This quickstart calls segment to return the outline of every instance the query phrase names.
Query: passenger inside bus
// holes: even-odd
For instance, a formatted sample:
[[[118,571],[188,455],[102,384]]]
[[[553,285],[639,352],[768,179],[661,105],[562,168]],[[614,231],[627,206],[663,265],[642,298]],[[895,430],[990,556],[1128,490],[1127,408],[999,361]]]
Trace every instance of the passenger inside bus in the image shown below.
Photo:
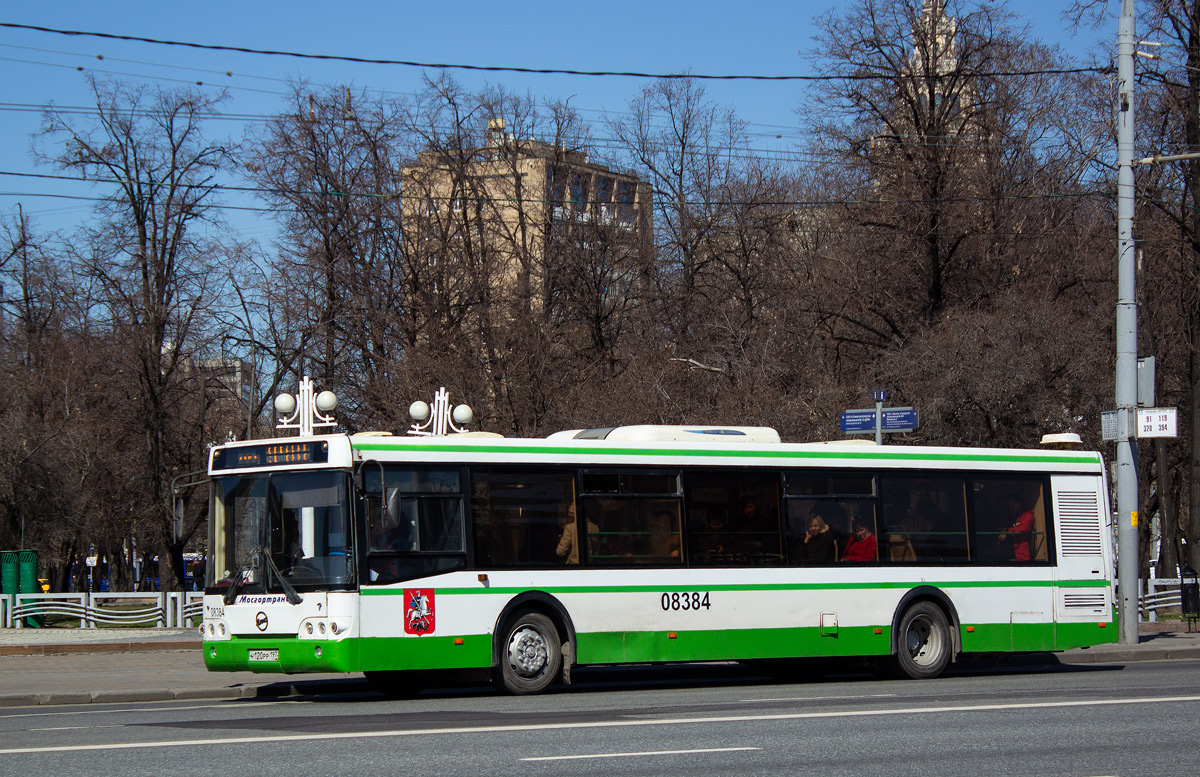
[[[848,541],[841,561],[856,563],[874,561],[877,555],[877,546],[875,537],[866,523],[861,520],[855,523],[853,533]]]
[[[556,554],[566,565],[577,565],[581,563],[578,537],[578,529],[575,506],[571,504],[564,522],[561,536],[556,549]],[[594,521],[589,520],[587,533],[589,538],[588,555],[593,556],[595,551],[594,544],[591,538],[595,537],[599,529]]]
[[[647,548],[649,558],[647,560],[653,562],[678,562],[681,556],[679,525],[678,517],[665,510],[657,510],[648,523],[649,532]]]
[[[836,561],[838,556],[838,543],[833,532],[823,516],[821,509],[823,505],[814,508],[809,517],[806,531],[802,541],[798,543],[794,550],[793,557],[804,565],[819,565],[832,563]],[[830,507],[839,507],[834,503],[830,503]]]
[[[1015,517],[1011,525],[1003,529],[997,538],[999,542],[1011,545],[1010,559],[1020,562],[1029,562],[1031,558],[1030,547],[1035,520],[1034,510],[1026,508],[1019,495],[1014,493],[1008,496],[1009,510]]]
[[[713,509],[709,511],[703,532],[696,532],[701,543],[697,553],[702,556],[722,556],[732,552],[733,538],[727,530],[726,511],[719,509]]]
[[[941,512],[935,503],[928,499],[921,499],[914,507],[906,522],[910,524],[912,531],[910,538],[916,557],[924,561],[940,560],[941,555],[936,532],[940,524],[945,523]]]

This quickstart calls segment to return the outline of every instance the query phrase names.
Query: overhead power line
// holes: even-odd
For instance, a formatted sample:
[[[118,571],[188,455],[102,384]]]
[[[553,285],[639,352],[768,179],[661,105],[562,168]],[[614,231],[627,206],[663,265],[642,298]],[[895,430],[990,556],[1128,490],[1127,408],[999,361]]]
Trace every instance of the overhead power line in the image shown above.
[[[766,199],[754,201],[740,200],[687,200],[681,202],[670,198],[668,193],[656,190],[654,200],[656,206],[689,207],[727,207],[750,206],[775,208],[844,206],[857,207],[887,204],[920,204],[931,201],[918,198],[823,199]],[[262,194],[273,196],[319,196],[335,198],[358,198],[392,200],[401,200],[403,195],[398,191],[328,191],[214,184],[208,184],[203,187],[216,191]],[[1103,188],[1073,192],[1036,192],[1025,194],[981,196],[947,197],[940,201],[962,203],[1004,201],[1017,201],[1101,197],[1111,197],[1111,193]],[[73,176],[0,170],[0,176],[90,183],[125,184],[127,180],[105,176]],[[412,196],[414,200],[445,202],[476,198],[473,194],[445,195],[423,193]],[[506,197],[502,200],[509,204],[566,204],[540,197]],[[42,195],[27,192],[27,196],[51,196],[70,197],[70,195]],[[100,197],[95,199],[103,202],[109,198]],[[80,195],[77,199],[93,199]]]
[[[634,71],[593,71],[569,69],[473,65],[370,58],[208,44],[91,31],[67,30],[34,25],[0,22],[0,27],[33,31],[69,36],[138,42],[203,50],[232,52],[316,60],[422,68],[549,75],[567,75],[601,77],[625,77],[655,79],[738,80],[769,81],[822,81],[867,80],[878,78],[877,74],[791,75],[664,73],[650,73]],[[1002,71],[972,74],[978,77],[1081,74],[1086,73],[1108,73],[1110,68],[1085,67],[1079,68],[1044,69],[1026,71]]]

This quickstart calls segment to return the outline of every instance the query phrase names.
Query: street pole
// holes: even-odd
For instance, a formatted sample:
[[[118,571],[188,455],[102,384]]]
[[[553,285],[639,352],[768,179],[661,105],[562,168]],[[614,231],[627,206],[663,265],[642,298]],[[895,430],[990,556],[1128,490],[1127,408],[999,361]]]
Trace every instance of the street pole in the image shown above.
[[[883,404],[887,399],[887,390],[877,390],[873,392],[873,398],[875,402],[876,413],[875,414],[875,441],[877,445],[882,445],[883,441],[882,418],[882,412]]]
[[[1117,492],[1118,584],[1120,595],[1120,636],[1122,644],[1138,643],[1138,511],[1134,432],[1137,398],[1137,314],[1135,292],[1135,250],[1133,234],[1134,200],[1133,150],[1135,137],[1134,120],[1134,67],[1135,35],[1134,0],[1122,0],[1118,28],[1118,88],[1116,117],[1118,136],[1118,299],[1116,313],[1116,352],[1115,389],[1118,427],[1116,488]]]

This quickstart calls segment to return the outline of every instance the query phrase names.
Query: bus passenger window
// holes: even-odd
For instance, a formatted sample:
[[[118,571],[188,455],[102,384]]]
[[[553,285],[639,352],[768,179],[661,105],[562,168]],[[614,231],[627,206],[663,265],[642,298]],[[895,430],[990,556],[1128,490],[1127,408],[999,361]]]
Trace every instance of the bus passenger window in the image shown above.
[[[882,512],[883,523],[881,544],[885,558],[888,562],[931,564],[962,563],[970,560],[971,552],[966,524],[965,479],[958,477],[919,477],[903,475],[889,475],[881,478]]]
[[[688,550],[691,563],[702,566],[755,566],[782,564],[783,550],[780,515],[780,479],[779,472],[744,470],[697,470],[686,473],[684,478],[688,520]]]
[[[611,470],[597,469],[581,471],[581,514],[586,524],[588,564],[599,566],[674,566],[682,564],[680,478],[678,470],[642,469]]]
[[[537,567],[562,565],[563,559],[558,552],[563,539],[564,525],[573,506],[574,480],[571,475],[553,471],[538,471],[478,470],[473,473],[472,502],[476,564],[481,567]]]
[[[1044,562],[1048,560],[1047,526],[1043,482],[1042,478],[1030,476],[1021,478],[975,478],[972,484],[972,501],[975,536],[980,549],[978,558],[985,563],[1019,563]]]

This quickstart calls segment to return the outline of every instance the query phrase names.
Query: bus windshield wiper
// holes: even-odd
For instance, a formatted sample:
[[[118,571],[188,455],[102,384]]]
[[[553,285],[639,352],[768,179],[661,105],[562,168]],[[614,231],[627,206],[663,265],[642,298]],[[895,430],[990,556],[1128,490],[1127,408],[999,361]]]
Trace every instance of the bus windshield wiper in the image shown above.
[[[284,592],[287,600],[291,605],[299,605],[303,600],[292,585],[287,581],[271,557],[271,553],[264,553],[265,560],[270,571],[274,573],[275,578],[279,581],[280,585]]]
[[[230,605],[234,603],[238,592],[246,581],[246,573],[254,564],[258,556],[263,550],[262,545],[251,550],[246,560],[239,568],[235,574],[234,579],[228,590],[223,594],[223,600],[226,605]]]
[[[269,574],[273,573],[276,579],[278,580],[288,602],[293,605],[300,604],[303,600],[296,590],[284,577],[270,555],[260,546],[251,551],[246,561],[239,569],[235,576],[235,580],[223,597],[225,604],[233,604],[237,595],[245,581],[245,574],[260,557],[264,560]]]

